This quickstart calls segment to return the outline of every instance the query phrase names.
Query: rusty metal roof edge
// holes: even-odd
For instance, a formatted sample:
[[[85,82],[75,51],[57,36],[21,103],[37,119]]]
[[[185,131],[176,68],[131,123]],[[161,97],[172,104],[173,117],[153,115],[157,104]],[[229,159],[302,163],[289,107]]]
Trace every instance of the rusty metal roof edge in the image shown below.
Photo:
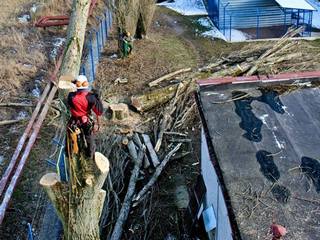
[[[198,80],[197,83],[200,87],[205,86],[216,85],[233,84],[256,83],[262,83],[281,82],[285,82],[301,80],[320,80],[320,71],[310,71],[306,72],[283,73],[275,75],[261,75],[251,76],[231,77],[211,78]]]

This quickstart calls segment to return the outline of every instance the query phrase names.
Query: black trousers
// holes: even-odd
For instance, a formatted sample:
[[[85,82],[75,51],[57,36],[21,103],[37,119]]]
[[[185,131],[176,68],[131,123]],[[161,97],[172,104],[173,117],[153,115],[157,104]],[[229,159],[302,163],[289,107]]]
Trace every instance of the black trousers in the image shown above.
[[[77,141],[79,149],[79,152],[83,152],[84,153],[86,157],[93,159],[96,147],[95,142],[95,137],[93,133],[94,123],[93,121],[89,121],[88,123],[84,124],[82,124],[80,120],[73,118],[71,118],[68,123],[68,130],[67,128],[68,135],[77,128],[79,128],[81,132],[77,137]],[[66,153],[68,157],[69,155],[68,149],[69,150],[71,150],[71,145],[66,148]],[[71,139],[70,138],[69,145],[71,141]]]

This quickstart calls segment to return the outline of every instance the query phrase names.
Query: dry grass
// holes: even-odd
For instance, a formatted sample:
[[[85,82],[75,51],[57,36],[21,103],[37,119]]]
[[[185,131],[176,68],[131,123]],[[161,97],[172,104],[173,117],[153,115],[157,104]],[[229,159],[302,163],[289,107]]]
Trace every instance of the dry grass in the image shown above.
[[[0,88],[3,90],[0,98],[5,98],[9,95],[19,95],[19,89],[25,92],[24,89],[30,85],[39,73],[40,68],[46,69],[48,64],[47,51],[46,47],[43,43],[44,38],[47,37],[48,30],[42,30],[38,28],[33,28],[32,23],[41,16],[70,15],[72,0],[56,0],[40,1],[36,2],[28,0],[14,0],[4,4],[0,16],[0,63],[2,67],[0,69]],[[38,7],[35,14],[31,14],[33,21],[29,23],[19,23],[17,16],[25,13],[29,13],[31,6],[35,3]],[[104,2],[100,0],[95,9],[93,16],[89,18],[89,28],[96,24],[97,16],[101,16],[105,7]],[[58,27],[56,28],[50,28],[50,35],[66,35],[66,27]]]
[[[21,87],[22,87],[25,81],[29,80],[35,77],[39,67],[45,62],[45,55],[42,48],[38,43],[40,37],[36,34],[32,34],[33,39],[30,39],[29,34],[22,30],[18,28],[10,28],[6,30],[6,34],[0,36],[0,56],[1,54],[0,62],[1,66],[0,73],[0,87],[4,90],[11,91],[11,93]]]

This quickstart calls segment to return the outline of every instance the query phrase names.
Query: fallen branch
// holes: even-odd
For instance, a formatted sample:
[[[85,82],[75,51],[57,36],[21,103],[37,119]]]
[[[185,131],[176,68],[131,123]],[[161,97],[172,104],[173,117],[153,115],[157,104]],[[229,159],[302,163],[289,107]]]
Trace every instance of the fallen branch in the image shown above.
[[[36,106],[34,104],[22,103],[0,103],[0,107],[32,107]]]
[[[181,69],[171,73],[165,75],[153,81],[148,84],[150,88],[151,87],[158,85],[161,82],[165,80],[169,79],[181,73],[189,72],[193,69],[189,68],[183,68],[185,69]]]
[[[133,140],[138,147],[141,148],[143,147],[143,145],[138,134],[136,132],[133,136]],[[150,165],[150,161],[145,151],[144,156],[143,164],[145,169],[149,167]]]
[[[146,146],[150,155],[150,157],[154,167],[157,167],[160,163],[157,155],[152,144],[149,136],[145,134],[142,134],[143,139]]]
[[[27,120],[25,119],[19,119],[17,120],[8,120],[0,121],[0,126],[3,126],[12,124],[21,122]]]
[[[133,150],[132,145],[135,149],[134,142],[130,141],[131,142],[128,146],[129,152],[133,161],[135,162],[134,167],[130,178],[127,192],[120,211],[119,216],[117,220],[110,239],[113,240],[117,240],[121,239],[121,237],[123,230],[123,226],[126,221],[128,217],[131,205],[131,202],[135,191],[136,185],[136,183],[138,179],[140,168],[142,164],[142,160],[144,155],[144,149],[139,149],[139,152],[137,156],[135,151],[131,151]]]
[[[147,192],[154,184],[157,180],[164,168],[171,158],[180,148],[182,144],[183,143],[179,143],[167,154],[156,169],[154,173],[148,182],[139,192],[134,198],[135,203],[133,205],[134,207],[138,205],[142,198]]]

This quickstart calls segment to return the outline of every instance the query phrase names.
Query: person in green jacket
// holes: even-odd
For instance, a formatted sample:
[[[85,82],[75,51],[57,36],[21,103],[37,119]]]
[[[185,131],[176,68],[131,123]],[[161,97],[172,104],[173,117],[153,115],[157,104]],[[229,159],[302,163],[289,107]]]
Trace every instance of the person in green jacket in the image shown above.
[[[133,40],[131,36],[130,32],[125,32],[123,35],[122,40],[123,48],[123,52],[122,50],[123,57],[127,57],[130,56],[133,49]]]

